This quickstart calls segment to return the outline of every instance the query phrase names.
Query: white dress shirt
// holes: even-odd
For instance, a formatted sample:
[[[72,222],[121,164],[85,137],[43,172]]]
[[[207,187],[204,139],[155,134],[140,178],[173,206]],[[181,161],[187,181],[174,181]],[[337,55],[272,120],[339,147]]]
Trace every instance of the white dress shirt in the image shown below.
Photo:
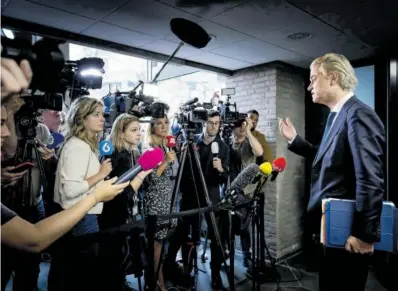
[[[350,92],[346,95],[336,103],[336,105],[332,108],[331,112],[335,112],[337,113],[334,118],[331,126],[329,130],[331,129],[335,121],[338,116],[339,112],[340,112],[344,105],[350,98],[354,96],[354,93],[352,92]],[[290,144],[294,141],[297,135],[297,132],[296,134],[292,140],[287,142]]]

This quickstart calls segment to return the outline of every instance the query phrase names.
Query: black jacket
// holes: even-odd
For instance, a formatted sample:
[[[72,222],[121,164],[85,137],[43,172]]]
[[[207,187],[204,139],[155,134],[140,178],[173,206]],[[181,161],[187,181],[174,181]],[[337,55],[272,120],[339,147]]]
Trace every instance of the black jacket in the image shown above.
[[[222,141],[218,134],[213,142],[217,142],[219,146],[219,152],[218,156],[221,160],[224,171],[223,173],[219,173],[216,169],[213,168],[213,158],[211,150],[211,144],[205,145],[202,140],[203,134],[196,136],[196,140],[202,169],[207,188],[209,192],[210,199],[212,200],[213,204],[219,201],[219,197],[220,193],[219,189],[220,185],[227,183],[229,174],[230,154],[230,150],[228,145]],[[194,188],[195,183],[196,184],[198,191],[200,203],[206,206],[204,193],[198,169],[195,162],[193,162],[192,167],[194,175],[192,175],[190,160],[187,154],[187,156],[183,171],[180,187],[183,197],[196,202],[197,200]],[[195,161],[194,157],[192,154],[192,161]]]
[[[100,228],[102,229],[119,226],[125,224],[128,217],[128,208],[132,201],[133,196],[136,194],[132,187],[128,185],[121,194],[117,196],[112,200],[104,203],[102,214],[99,216],[99,220]],[[117,176],[119,177],[128,170],[134,166],[138,157],[139,153],[135,151],[131,151],[123,150],[119,152],[115,150],[111,155],[112,169],[113,169],[109,176],[111,178]]]
[[[356,201],[356,210],[354,214],[351,235],[367,242],[376,242],[380,240],[380,219],[382,208],[382,202],[385,190],[384,179],[384,169],[385,131],[382,123],[374,111],[354,96],[346,102],[335,120],[325,141],[319,149],[302,138],[298,135],[289,147],[292,152],[305,157],[315,158],[312,166],[310,196],[307,211],[320,219],[322,198],[352,199]]]

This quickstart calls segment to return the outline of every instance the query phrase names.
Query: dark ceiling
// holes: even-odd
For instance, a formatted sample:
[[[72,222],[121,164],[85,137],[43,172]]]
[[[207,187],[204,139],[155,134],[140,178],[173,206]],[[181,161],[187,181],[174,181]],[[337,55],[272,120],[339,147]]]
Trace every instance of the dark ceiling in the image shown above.
[[[73,35],[83,36],[89,39],[97,39],[106,42],[102,46],[131,48],[134,53],[154,57],[158,54],[170,55],[180,42],[171,32],[169,24],[171,18],[182,17],[200,24],[212,37],[210,43],[201,50],[185,45],[176,55],[177,59],[190,64],[202,64],[231,71],[251,66],[274,61],[281,61],[304,68],[308,67],[312,59],[328,52],[342,53],[352,60],[362,59],[374,55],[377,49],[398,40],[398,1],[372,0],[324,0],[320,1],[290,0],[234,0],[228,1],[216,0],[210,1],[188,0],[9,0],[2,0],[2,15],[6,17],[5,25],[12,20],[26,20],[30,25],[23,24],[25,29],[35,30],[35,27],[49,27],[66,32],[66,38],[74,39]],[[312,36],[306,39],[292,40],[287,36],[295,33],[308,33]]]

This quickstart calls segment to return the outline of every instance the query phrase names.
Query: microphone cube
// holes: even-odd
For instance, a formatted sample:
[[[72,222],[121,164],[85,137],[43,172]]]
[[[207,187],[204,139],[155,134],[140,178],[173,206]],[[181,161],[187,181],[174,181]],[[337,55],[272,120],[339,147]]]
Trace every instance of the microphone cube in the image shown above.
[[[321,225],[321,241],[326,247],[337,248],[344,248],[346,241],[350,235],[352,222],[355,209],[355,200],[349,200],[329,198],[327,199],[323,199],[322,204],[323,215]],[[375,250],[384,251],[394,253],[398,253],[398,210],[392,202],[384,201],[382,211],[380,224],[381,230],[381,238],[380,242],[375,243]]]

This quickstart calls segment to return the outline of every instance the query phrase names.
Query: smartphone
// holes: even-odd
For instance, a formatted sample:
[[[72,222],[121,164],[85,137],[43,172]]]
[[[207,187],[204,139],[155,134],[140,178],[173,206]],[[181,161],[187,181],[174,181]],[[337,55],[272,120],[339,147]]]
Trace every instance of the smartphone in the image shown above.
[[[18,165],[13,169],[8,172],[11,173],[19,173],[24,172],[24,171],[32,168],[33,166],[34,168],[34,164],[30,162],[24,162]]]

